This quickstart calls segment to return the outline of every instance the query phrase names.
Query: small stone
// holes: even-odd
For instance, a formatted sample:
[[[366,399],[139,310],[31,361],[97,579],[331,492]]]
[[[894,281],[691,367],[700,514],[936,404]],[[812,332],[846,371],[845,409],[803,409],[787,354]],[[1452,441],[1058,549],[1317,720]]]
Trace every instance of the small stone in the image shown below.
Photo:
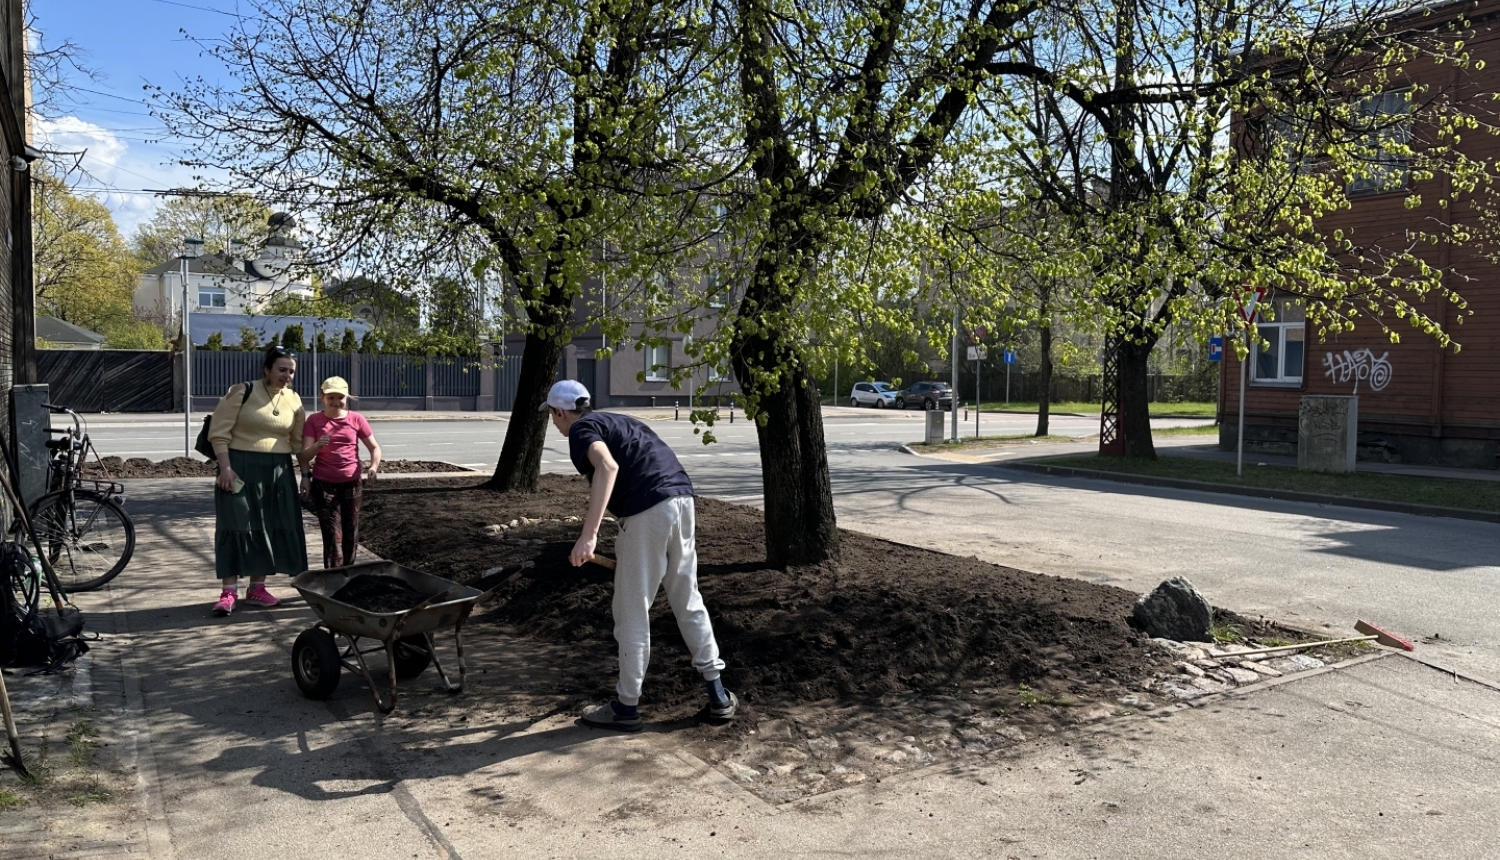
[[[496,536],[502,533],[504,529],[503,525],[495,524],[484,526],[484,533],[490,536]]]
[[[1218,660],[1211,658],[1205,658],[1195,661],[1195,662],[1198,667],[1205,669],[1215,669],[1220,668],[1223,664]]]
[[[1175,664],[1179,673],[1195,677],[1204,677],[1205,673],[1203,669],[1190,663],[1184,662]]]
[[[571,515],[564,518],[562,522],[572,523],[581,522],[581,518],[575,515]]]
[[[1221,692],[1229,688],[1226,684],[1211,678],[1194,678],[1190,682],[1192,686],[1206,693],[1216,693]]]
[[[909,758],[907,753],[901,750],[895,750],[890,752],[886,755],[885,760],[894,764],[904,764]]]
[[[1117,703],[1124,707],[1135,708],[1139,707],[1141,703],[1139,697],[1132,695],[1125,695],[1117,699]]]
[[[1017,743],[1023,742],[1028,739],[1026,734],[1020,729],[1014,726],[1007,726],[995,732],[997,735]]]
[[[1186,701],[1206,695],[1206,691],[1200,690],[1195,687],[1184,687],[1168,682],[1162,682],[1157,685],[1157,689],[1163,694],[1174,699]]]
[[[762,720],[757,725],[757,732],[763,740],[791,740],[793,736],[792,725],[786,720],[780,719]]]
[[[829,738],[818,737],[808,739],[807,744],[808,748],[815,757],[824,758],[837,751],[839,744],[837,740]]]
[[[1243,668],[1264,676],[1271,677],[1281,677],[1282,673],[1268,666],[1247,659],[1242,661],[1239,665]]]
[[[1300,654],[1296,654],[1272,661],[1268,664],[1273,668],[1284,673],[1294,673],[1324,667],[1325,663],[1319,659]]]
[[[763,776],[762,772],[754,768],[735,762],[731,761],[724,763],[723,767],[732,779],[742,783],[751,783],[760,780]]]
[[[507,528],[515,528],[520,525],[520,521],[513,519],[507,524]]]
[[[868,775],[862,772],[853,771],[839,775],[841,780],[846,785],[853,785],[863,783],[868,779]]]
[[[1263,677],[1258,673],[1248,669],[1233,666],[1222,669],[1222,671],[1228,674],[1236,684],[1248,684],[1258,682]]]
[[[607,515],[602,518],[602,522],[608,522],[613,523],[618,522],[616,518],[612,516]]]

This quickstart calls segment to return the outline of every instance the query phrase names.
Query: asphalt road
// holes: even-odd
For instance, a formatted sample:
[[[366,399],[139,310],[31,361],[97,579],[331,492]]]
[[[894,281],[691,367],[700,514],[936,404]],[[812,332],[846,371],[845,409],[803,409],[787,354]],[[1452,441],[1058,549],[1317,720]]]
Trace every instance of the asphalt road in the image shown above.
[[[1071,576],[1142,592],[1175,575],[1187,576],[1214,604],[1344,636],[1361,617],[1420,640],[1426,656],[1500,682],[1500,627],[1493,614],[1500,601],[1500,525],[1036,475],[985,465],[913,457],[898,446],[922,439],[922,414],[839,408],[824,411],[829,462],[840,525],[905,543],[1054,575]],[[673,421],[671,409],[639,412],[677,451],[703,494],[751,504],[760,503],[760,464],[754,427],[743,419],[716,427],[717,445],[702,446],[686,420]],[[381,420],[373,425],[388,458],[440,459],[487,469],[497,459],[506,424],[500,420]],[[90,424],[102,454],[159,458],[181,454],[182,422],[99,417]],[[986,416],[980,420],[983,433],[1021,434],[1034,430],[1034,415]],[[1096,433],[1097,418],[1053,416],[1051,431],[1062,436]],[[543,470],[571,474],[563,439],[550,435]]]

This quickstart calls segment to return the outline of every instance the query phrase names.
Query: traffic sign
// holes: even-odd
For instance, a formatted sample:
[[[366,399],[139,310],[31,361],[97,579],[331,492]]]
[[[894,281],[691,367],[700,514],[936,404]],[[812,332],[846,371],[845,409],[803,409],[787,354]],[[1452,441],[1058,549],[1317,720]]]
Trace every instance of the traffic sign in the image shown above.
[[[1222,336],[1213,336],[1210,340],[1208,346],[1208,357],[1210,361],[1222,361],[1224,341]]]
[[[1250,324],[1254,323],[1259,303],[1263,300],[1266,288],[1262,287],[1246,287],[1240,293],[1237,300],[1240,314],[1246,323]]]
[[[1016,355],[1015,351],[1011,349],[1006,349],[1004,353],[1004,364],[1011,364],[1015,363]]]
[[[967,348],[967,357],[969,361],[982,361],[987,359],[987,352],[985,347],[971,346]]]

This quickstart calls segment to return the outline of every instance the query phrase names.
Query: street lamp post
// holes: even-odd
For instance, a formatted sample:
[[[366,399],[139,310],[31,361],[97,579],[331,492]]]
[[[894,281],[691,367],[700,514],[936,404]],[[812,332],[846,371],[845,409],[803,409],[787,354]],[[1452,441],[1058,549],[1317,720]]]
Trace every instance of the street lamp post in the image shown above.
[[[184,364],[184,457],[192,457],[194,436],[192,429],[192,342],[190,320],[189,258],[200,255],[203,243],[200,238],[184,238],[180,263],[180,275],[182,290],[182,323],[180,333],[180,348]]]

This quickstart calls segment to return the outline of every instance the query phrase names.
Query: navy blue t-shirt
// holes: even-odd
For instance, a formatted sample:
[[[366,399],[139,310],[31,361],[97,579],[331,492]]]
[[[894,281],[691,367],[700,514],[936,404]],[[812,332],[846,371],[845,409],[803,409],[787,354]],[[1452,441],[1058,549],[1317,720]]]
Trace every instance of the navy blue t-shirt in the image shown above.
[[[691,481],[673,451],[643,422],[620,413],[590,412],[578,419],[569,430],[570,457],[577,470],[592,482],[595,470],[586,453],[594,441],[602,441],[619,467],[614,488],[606,508],[621,519],[639,514],[672,497],[693,494]]]

